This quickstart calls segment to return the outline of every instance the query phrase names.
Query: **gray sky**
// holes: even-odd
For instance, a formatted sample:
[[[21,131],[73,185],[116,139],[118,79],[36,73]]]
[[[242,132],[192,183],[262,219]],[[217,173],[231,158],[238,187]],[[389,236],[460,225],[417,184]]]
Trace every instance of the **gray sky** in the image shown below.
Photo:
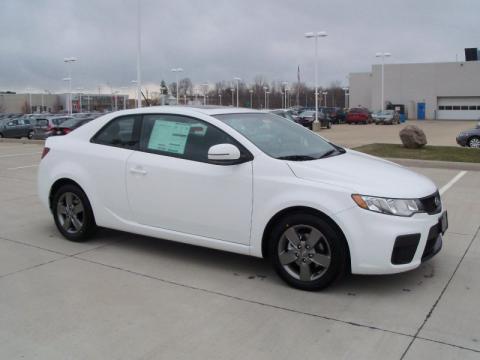
[[[238,1],[190,0],[142,0],[142,76],[145,83],[159,83],[162,78],[169,83],[175,79],[170,70],[173,66],[186,69],[181,77],[190,77],[194,84],[232,79],[236,75],[249,82],[257,75],[263,75],[270,81],[296,81],[297,66],[300,65],[302,80],[313,85],[314,42],[303,37],[305,31],[326,30],[330,36],[319,40],[319,78],[321,84],[327,85],[336,80],[346,83],[346,75],[350,72],[369,71],[377,51],[390,51],[394,56],[388,61],[401,63],[407,62],[455,61],[456,53],[460,61],[464,59],[463,48],[480,46],[480,0],[296,0],[242,0]],[[131,82],[136,76],[136,0],[0,0],[0,90],[23,91],[27,87],[60,91],[66,87],[61,78],[67,76],[63,57],[74,56],[79,59],[73,66],[73,86],[94,90],[100,85],[107,91],[106,83],[117,89],[123,86],[132,86]]]

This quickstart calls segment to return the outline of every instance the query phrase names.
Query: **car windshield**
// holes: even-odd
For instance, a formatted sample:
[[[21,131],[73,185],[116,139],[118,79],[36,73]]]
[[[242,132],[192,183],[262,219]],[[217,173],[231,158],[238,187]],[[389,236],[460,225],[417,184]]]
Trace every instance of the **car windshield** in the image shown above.
[[[215,115],[215,117],[233,128],[244,136],[260,149],[268,155],[275,158],[296,161],[313,160],[337,154],[344,153],[342,149],[331,144],[313,132],[286,119],[271,114],[257,113],[245,113],[243,114],[229,114]]]

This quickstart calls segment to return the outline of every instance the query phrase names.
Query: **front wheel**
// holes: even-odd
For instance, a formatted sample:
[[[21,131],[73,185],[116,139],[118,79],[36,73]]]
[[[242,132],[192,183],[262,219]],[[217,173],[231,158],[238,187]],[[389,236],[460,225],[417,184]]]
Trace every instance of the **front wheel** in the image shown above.
[[[343,238],[324,220],[316,216],[305,213],[297,213],[285,217],[275,225],[271,233],[269,245],[269,256],[278,275],[291,286],[299,289],[313,291],[323,289],[345,273],[347,252]]]
[[[472,148],[480,148],[480,137],[471,137],[468,142],[468,146]]]
[[[77,185],[69,184],[61,187],[54,195],[52,203],[52,210],[56,226],[63,236],[69,240],[77,242],[82,242],[91,237],[96,229],[96,225],[92,209],[88,199],[84,192]]]
[[[30,141],[32,139],[34,135],[34,131],[32,130],[28,132],[27,137]]]

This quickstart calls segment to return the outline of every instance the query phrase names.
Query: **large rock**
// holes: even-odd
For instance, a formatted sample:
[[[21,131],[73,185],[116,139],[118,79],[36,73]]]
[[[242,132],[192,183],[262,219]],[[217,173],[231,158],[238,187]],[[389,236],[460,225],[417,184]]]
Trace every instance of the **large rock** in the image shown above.
[[[420,148],[427,144],[427,140],[424,131],[417,126],[413,125],[408,125],[400,131],[399,135],[403,144],[407,148]]]

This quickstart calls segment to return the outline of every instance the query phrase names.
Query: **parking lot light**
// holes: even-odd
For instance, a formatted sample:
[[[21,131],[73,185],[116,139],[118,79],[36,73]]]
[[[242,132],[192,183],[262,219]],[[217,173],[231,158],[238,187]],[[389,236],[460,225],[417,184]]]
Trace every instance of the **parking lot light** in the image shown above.
[[[171,71],[175,73],[176,85],[176,100],[177,106],[179,103],[179,90],[178,77],[178,73],[184,71],[183,68],[172,68]]]
[[[239,84],[242,79],[238,77],[234,77],[234,79],[236,82],[236,86],[237,102],[237,109],[239,106]]]
[[[250,96],[250,107],[253,108],[253,89],[251,89],[249,90]]]
[[[232,97],[232,108],[234,105],[234,98],[235,88],[231,87],[233,88],[230,88]]]
[[[219,91],[218,97],[219,95],[219,104],[221,107],[222,103],[222,95]]]
[[[202,84],[201,85],[204,89],[204,105],[207,105],[207,93],[209,84],[207,83]]]
[[[378,52],[377,54],[376,52],[376,57],[381,57],[382,61],[381,66],[381,110],[383,113],[384,109],[384,69],[385,57],[390,57],[391,55],[391,53],[387,52]]]
[[[326,37],[327,33],[324,31],[320,31],[315,33],[313,32],[309,32],[305,33],[305,37],[308,38],[314,38],[315,40],[315,119],[313,125],[313,130],[315,131],[319,130],[318,113],[318,38],[321,37]]]
[[[67,64],[68,72],[68,77],[63,79],[68,82],[68,99],[67,104],[68,108],[68,112],[71,116],[72,112],[72,88],[71,64],[73,64],[73,62],[77,61],[77,57],[67,57],[63,59],[65,60],[63,61]]]
[[[288,88],[287,90],[288,82],[284,82],[282,83],[284,86],[284,98],[285,96],[284,105],[284,109],[288,108],[287,107],[287,94]]]
[[[344,106],[347,110],[349,107],[349,100],[348,102],[349,98],[349,89],[350,88],[346,87],[341,88],[344,90],[344,95],[345,93],[344,97],[345,101],[344,99]]]
[[[267,95],[268,87],[266,86],[263,87],[264,91],[264,97],[265,95],[264,103],[264,107],[266,110],[267,106]]]
[[[323,90],[322,95],[324,95],[324,106],[327,107],[327,97],[328,91],[324,91]]]

